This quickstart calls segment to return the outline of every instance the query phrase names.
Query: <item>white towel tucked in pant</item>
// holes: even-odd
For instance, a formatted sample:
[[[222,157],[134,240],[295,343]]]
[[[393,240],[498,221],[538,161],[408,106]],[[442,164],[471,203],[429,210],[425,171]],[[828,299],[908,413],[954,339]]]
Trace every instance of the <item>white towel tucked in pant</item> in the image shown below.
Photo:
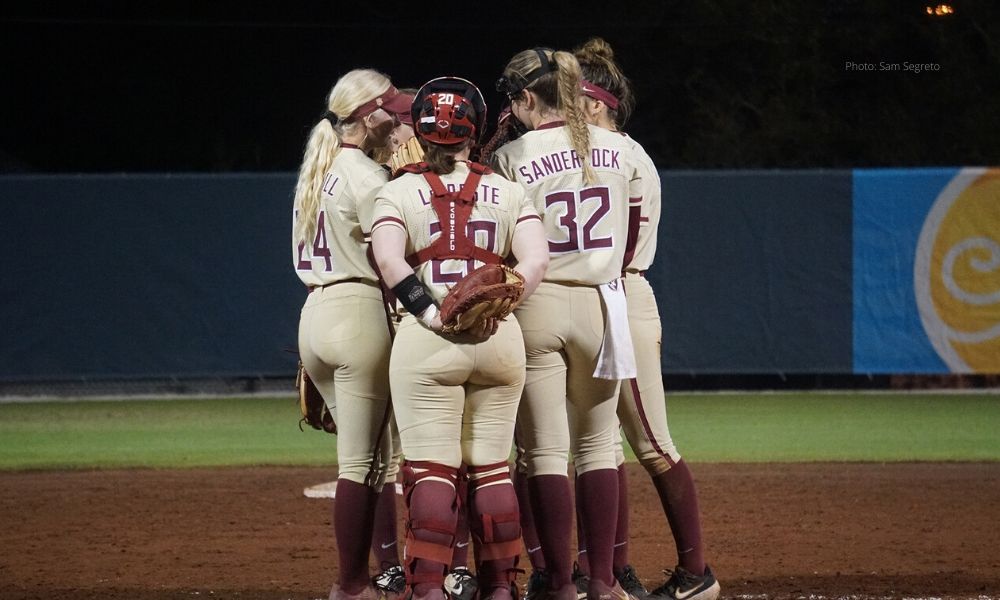
[[[636,377],[636,363],[628,319],[626,299],[623,282],[618,278],[599,287],[607,314],[604,336],[596,368],[593,374],[595,378],[611,380],[628,379]]]

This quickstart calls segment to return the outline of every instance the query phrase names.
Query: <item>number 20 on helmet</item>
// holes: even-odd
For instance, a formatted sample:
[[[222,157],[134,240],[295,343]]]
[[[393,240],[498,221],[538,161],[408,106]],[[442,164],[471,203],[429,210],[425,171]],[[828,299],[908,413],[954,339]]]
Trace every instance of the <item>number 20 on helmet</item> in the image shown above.
[[[437,144],[450,145],[457,144],[470,139],[475,140],[481,135],[486,118],[486,105],[480,90],[468,80],[456,77],[440,77],[425,83],[416,93],[411,109],[411,115],[418,135],[429,142]]]

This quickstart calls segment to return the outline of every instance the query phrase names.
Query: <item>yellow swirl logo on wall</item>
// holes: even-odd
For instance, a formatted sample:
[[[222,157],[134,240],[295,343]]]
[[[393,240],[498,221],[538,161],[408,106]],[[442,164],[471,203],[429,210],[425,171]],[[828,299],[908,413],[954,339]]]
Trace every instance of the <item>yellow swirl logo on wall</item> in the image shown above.
[[[923,225],[916,252],[914,279],[917,304],[923,326],[934,348],[953,373],[1000,373],[1000,169],[967,168],[961,170],[937,197]]]

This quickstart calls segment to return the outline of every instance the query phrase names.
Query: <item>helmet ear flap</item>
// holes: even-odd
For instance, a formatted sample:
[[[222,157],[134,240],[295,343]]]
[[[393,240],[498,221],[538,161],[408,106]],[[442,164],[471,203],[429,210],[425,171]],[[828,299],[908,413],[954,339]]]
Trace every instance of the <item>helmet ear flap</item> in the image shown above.
[[[435,132],[435,127],[433,122],[428,122],[424,119],[418,116],[414,121],[418,133],[429,134]],[[429,96],[423,100],[419,112],[415,113],[418,115],[434,115],[436,111],[435,107]]]

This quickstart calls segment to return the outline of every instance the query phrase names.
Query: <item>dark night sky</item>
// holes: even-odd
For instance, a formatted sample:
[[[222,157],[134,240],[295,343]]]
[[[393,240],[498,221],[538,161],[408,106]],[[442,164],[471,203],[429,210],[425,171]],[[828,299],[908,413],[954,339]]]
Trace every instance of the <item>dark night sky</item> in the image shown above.
[[[415,86],[432,77],[453,73],[478,82],[495,112],[500,100],[492,85],[507,59],[516,51],[539,44],[566,49],[601,34],[616,48],[619,60],[635,84],[640,106],[629,129],[664,167],[839,166],[995,163],[1000,64],[996,10],[990,2],[957,3],[954,18],[933,20],[922,14],[924,2],[845,0],[837,3],[643,2],[569,14],[549,3],[533,3],[531,17],[516,5],[469,4],[447,13],[440,3],[411,3],[376,14],[388,4],[349,5],[341,2],[285,2],[261,8],[230,2],[178,2],[151,8],[140,2],[46,3],[44,8],[7,8],[0,15],[0,34],[3,123],[0,127],[0,170],[9,172],[220,171],[295,170],[308,129],[324,108],[324,97],[339,75],[354,67],[373,67],[388,73],[398,86]],[[940,65],[940,71],[920,74],[846,72],[844,64],[851,60],[862,62],[931,61]]]

